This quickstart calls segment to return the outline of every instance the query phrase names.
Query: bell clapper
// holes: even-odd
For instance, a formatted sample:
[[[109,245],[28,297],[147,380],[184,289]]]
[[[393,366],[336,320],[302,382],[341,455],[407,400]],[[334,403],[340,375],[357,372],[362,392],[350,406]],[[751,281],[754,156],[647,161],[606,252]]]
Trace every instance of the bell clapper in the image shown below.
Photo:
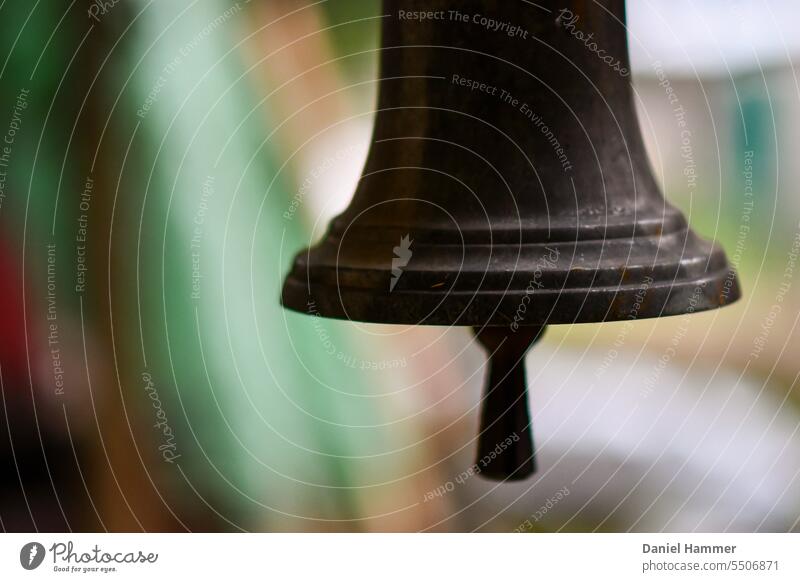
[[[546,326],[521,326],[514,332],[508,327],[486,326],[482,328],[473,327],[473,332],[487,352],[489,372],[487,377],[480,419],[480,430],[478,441],[477,465],[483,476],[500,480],[517,480],[526,478],[536,471],[531,423],[528,405],[525,365],[525,353],[541,336]]]

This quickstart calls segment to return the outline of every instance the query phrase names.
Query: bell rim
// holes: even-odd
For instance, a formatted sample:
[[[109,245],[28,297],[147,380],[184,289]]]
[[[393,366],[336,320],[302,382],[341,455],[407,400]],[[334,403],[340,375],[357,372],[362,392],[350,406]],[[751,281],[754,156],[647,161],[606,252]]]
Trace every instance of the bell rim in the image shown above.
[[[742,297],[738,276],[733,268],[727,266],[698,278],[670,280],[654,280],[650,282],[610,286],[527,291],[523,290],[426,291],[414,290],[379,293],[375,289],[348,287],[326,284],[312,284],[313,290],[309,293],[309,283],[291,274],[285,279],[280,302],[285,308],[300,313],[347,321],[382,324],[447,326],[535,326],[609,322],[675,316],[707,311],[730,305]]]

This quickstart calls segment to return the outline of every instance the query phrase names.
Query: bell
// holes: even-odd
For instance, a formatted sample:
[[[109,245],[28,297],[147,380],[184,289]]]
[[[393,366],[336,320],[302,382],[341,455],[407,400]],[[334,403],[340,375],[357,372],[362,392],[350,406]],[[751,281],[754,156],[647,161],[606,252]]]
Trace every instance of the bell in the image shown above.
[[[694,234],[681,212],[665,201],[652,174],[634,110],[626,34],[624,0],[559,2],[559,9],[526,2],[419,0],[384,0],[378,105],[371,148],[351,205],[332,221],[320,244],[298,254],[283,287],[282,304],[289,309],[307,313],[309,303],[320,316],[378,323],[471,326],[490,358],[477,453],[479,474],[495,479],[522,479],[535,471],[524,367],[524,354],[549,325],[660,317],[713,309],[739,299],[738,281],[720,248]],[[690,136],[682,151],[691,155]]]

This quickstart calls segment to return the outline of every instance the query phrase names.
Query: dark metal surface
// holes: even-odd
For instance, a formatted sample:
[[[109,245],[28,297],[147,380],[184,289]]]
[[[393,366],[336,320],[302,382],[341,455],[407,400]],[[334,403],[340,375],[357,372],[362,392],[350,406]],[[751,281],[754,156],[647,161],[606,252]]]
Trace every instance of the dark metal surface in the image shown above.
[[[321,243],[299,254],[284,285],[282,301],[286,307],[303,312],[311,299],[321,316],[372,322],[439,325],[502,326],[512,335],[527,326],[654,317],[714,309],[739,298],[738,283],[720,248],[694,234],[680,212],[664,200],[651,172],[635,115],[630,80],[623,0],[599,2],[566,1],[545,9],[520,1],[471,0],[457,3],[457,11],[468,19],[453,18],[454,3],[443,0],[385,0],[378,108],[370,153],[352,203],[331,225]],[[442,19],[401,18],[402,13],[440,12]],[[502,30],[481,24],[484,18],[507,24]],[[591,45],[577,37],[574,30],[593,35]],[[612,64],[598,56],[598,50],[614,58]]]

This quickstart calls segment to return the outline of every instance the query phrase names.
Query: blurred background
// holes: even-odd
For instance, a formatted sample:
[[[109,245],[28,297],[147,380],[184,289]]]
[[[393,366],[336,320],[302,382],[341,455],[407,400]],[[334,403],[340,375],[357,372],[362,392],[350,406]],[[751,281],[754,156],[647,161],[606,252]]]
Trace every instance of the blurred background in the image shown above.
[[[799,5],[791,0],[631,0],[627,11],[637,106],[652,165],[668,199],[682,209],[697,232],[721,241],[743,284],[743,300],[720,311],[645,321],[552,327],[527,360],[539,472],[528,481],[500,485],[471,475],[485,358],[468,330],[357,324],[295,314],[279,308],[279,287],[295,253],[323,235],[325,224],[348,204],[369,146],[375,100],[381,7],[379,0],[185,0],[2,2],[0,46],[0,389],[0,528],[14,531],[800,531],[800,263],[800,86],[793,62],[800,56]],[[685,115],[693,161],[687,164],[685,136],[676,121],[676,107]]]

